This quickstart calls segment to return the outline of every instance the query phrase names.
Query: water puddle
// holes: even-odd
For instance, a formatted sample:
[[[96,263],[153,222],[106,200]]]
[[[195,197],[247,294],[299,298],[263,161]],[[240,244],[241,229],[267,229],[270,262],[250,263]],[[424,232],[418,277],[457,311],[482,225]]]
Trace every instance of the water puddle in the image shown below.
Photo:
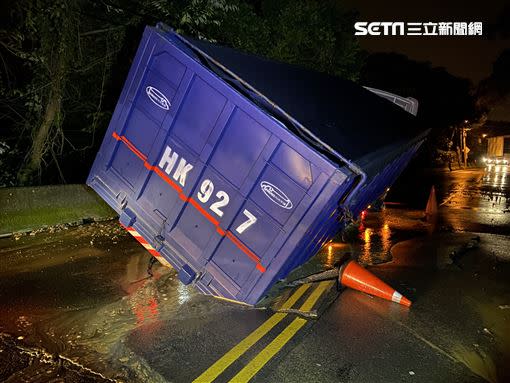
[[[356,239],[350,243],[351,249],[353,256],[357,258],[360,263],[368,265],[375,265],[390,262],[392,259],[390,248],[397,243],[404,240],[427,234],[431,226],[423,220],[424,212],[417,210],[410,210],[394,208],[386,208],[379,212],[369,212],[365,214],[359,226]]]
[[[146,381],[157,382],[158,378],[148,366],[124,345],[130,332],[141,327],[156,332],[166,319],[174,316],[179,308],[197,294],[192,287],[179,284],[174,270],[155,265],[153,278],[148,276],[147,269],[149,258],[148,253],[116,224],[108,223],[74,228],[58,233],[31,235],[1,240],[0,249],[4,261],[0,271],[0,331],[4,335],[1,356],[13,354],[12,358],[2,363],[13,366],[2,370],[14,381],[20,381],[16,376],[35,376],[42,370],[41,380],[34,378],[34,382],[60,381],[81,382],[123,381],[138,382]],[[6,374],[1,380],[8,379]]]

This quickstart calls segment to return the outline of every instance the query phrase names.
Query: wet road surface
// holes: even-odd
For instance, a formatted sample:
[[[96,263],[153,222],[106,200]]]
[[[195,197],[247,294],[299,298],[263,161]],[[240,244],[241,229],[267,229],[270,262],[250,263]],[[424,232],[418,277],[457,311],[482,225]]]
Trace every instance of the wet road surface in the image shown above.
[[[306,266],[292,274],[289,279],[329,268],[344,254],[357,258],[375,273],[415,302],[410,309],[351,290],[337,292],[335,284],[329,281],[276,291],[279,296],[269,309],[246,307],[198,294],[192,287],[179,284],[175,271],[155,264],[153,278],[147,278],[148,253],[115,222],[97,223],[51,233],[42,233],[0,240],[0,381],[61,382],[189,382],[193,381],[356,382],[380,381],[449,382],[510,381],[510,245],[510,216],[506,176],[479,169],[446,173],[439,172],[421,178],[421,197],[435,182],[441,214],[436,222],[424,221],[419,202],[405,199],[398,191],[410,186],[401,184],[391,197],[406,205],[394,205],[381,212],[369,212],[362,224],[346,233],[347,244],[336,241],[327,246]],[[287,312],[286,308],[301,309],[303,316]]]

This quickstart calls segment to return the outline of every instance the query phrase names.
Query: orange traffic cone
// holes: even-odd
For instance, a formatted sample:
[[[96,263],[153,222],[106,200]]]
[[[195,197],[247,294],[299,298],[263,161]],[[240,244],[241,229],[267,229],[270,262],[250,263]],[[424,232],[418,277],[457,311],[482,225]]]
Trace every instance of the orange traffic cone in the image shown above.
[[[349,287],[362,292],[380,297],[400,304],[409,307],[411,306],[411,301],[392,288],[354,261],[350,261],[341,268],[339,275],[339,280],[341,285],[345,287]]]
[[[433,185],[431,188],[425,211],[426,216],[433,216],[437,214],[438,210],[438,206],[436,196],[435,188]]]

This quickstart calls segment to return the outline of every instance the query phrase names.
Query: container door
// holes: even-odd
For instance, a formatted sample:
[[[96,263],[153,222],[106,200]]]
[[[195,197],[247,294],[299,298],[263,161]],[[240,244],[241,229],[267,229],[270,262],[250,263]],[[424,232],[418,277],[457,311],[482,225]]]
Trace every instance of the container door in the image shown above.
[[[117,143],[111,159],[109,170],[124,182],[125,186],[133,192],[132,196],[136,199],[150,172],[149,167],[154,143],[165,135],[174,118],[182,97],[183,92],[186,87],[186,68],[176,57],[177,50],[156,35],[151,41],[153,53],[145,68],[140,68],[128,91],[127,98],[124,107],[125,120],[120,120],[112,134]]]

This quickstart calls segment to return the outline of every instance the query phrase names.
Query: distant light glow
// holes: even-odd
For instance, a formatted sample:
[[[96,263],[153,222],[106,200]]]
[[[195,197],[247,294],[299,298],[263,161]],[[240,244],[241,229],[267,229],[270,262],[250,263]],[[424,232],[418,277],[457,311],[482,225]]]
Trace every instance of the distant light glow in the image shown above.
[[[370,228],[366,228],[364,232],[364,239],[366,246],[367,244],[369,249],[370,247],[371,237],[372,233],[372,229]]]

